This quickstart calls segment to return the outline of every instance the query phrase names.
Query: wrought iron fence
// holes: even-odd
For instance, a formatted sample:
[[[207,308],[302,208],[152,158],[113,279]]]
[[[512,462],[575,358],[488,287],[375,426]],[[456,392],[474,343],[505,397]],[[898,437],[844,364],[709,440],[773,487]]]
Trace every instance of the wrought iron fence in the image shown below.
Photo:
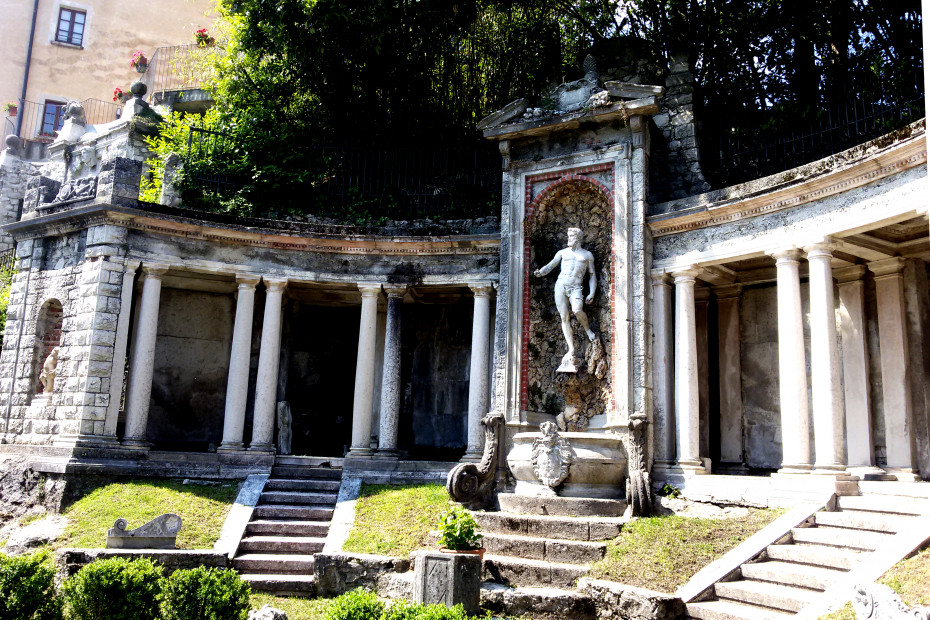
[[[192,44],[190,45],[160,47],[156,49],[141,80],[147,87],[148,98],[150,102],[155,93],[159,92],[196,89],[201,87],[204,82],[204,72],[208,70],[207,55],[218,53],[214,47]]]
[[[15,246],[0,251],[0,277],[7,273],[12,271],[15,263]]]
[[[882,93],[880,88],[872,89],[872,97],[862,96],[824,107],[816,112],[812,120],[799,120],[790,131],[775,131],[764,128],[764,117],[757,118],[750,126],[729,126],[724,118],[721,122],[705,122],[701,143],[703,169],[710,183],[716,187],[724,187],[774,174],[824,158],[898,129],[925,116],[923,73],[919,73],[896,92]]]
[[[48,143],[53,141],[63,122],[63,110],[66,104],[24,101],[24,105],[17,106],[16,116],[7,116],[3,123],[3,144],[8,135],[16,134],[17,119],[22,116],[18,135],[25,140]],[[87,125],[106,123],[118,119],[121,106],[116,103],[89,98],[80,102],[84,110]]]
[[[315,179],[300,190],[308,194],[301,199],[307,213],[323,217],[358,217],[363,214],[393,219],[470,218],[496,214],[500,197],[501,181],[501,159],[496,145],[482,142],[428,147],[366,146],[347,145],[314,147],[305,167]],[[202,189],[227,198],[245,184],[237,173],[235,145],[227,134],[191,127],[185,161],[190,175]]]

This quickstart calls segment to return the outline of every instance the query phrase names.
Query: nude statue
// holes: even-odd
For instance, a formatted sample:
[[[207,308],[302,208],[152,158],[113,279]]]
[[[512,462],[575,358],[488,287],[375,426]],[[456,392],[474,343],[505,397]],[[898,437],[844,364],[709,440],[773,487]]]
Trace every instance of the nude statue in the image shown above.
[[[43,388],[43,392],[47,394],[53,392],[57,370],[57,366],[60,348],[55,346],[49,354],[43,364],[42,370],[39,375],[39,381]]]
[[[583,309],[583,303],[590,304],[593,300],[597,285],[593,254],[580,246],[582,231],[578,228],[567,228],[567,247],[559,251],[551,261],[541,268],[534,271],[534,276],[539,277],[544,276],[551,272],[557,265],[561,264],[561,270],[555,286],[555,302],[561,317],[561,324],[564,337],[568,346],[568,350],[558,370],[562,372],[575,372],[573,331],[570,322],[569,308],[573,313],[578,321],[584,329],[590,342],[596,339],[596,334],[590,329],[588,317]],[[582,300],[584,278],[586,271],[590,276],[589,294]]]

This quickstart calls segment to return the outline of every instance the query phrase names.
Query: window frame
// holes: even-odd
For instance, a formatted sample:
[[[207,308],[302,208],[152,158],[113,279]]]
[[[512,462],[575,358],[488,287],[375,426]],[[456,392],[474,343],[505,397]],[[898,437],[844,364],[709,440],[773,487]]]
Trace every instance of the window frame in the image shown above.
[[[59,5],[58,17],[55,26],[54,42],[79,47],[83,47],[84,37],[86,33],[87,17],[87,11],[77,8],[71,6]],[[70,13],[70,18],[66,22],[64,12]],[[80,33],[75,33],[76,25],[80,27]],[[80,23],[76,22],[79,14],[82,18]],[[62,26],[63,23],[67,25],[67,29],[63,31]],[[77,42],[73,41],[76,35],[78,38]]]
[[[64,108],[67,103],[58,101],[53,99],[46,99],[43,104],[41,122],[39,127],[38,136],[45,138],[51,137],[53,140],[56,132],[60,131],[63,126],[64,118]],[[51,131],[47,131],[47,118],[50,111],[50,106],[58,107],[54,115],[53,125]]]

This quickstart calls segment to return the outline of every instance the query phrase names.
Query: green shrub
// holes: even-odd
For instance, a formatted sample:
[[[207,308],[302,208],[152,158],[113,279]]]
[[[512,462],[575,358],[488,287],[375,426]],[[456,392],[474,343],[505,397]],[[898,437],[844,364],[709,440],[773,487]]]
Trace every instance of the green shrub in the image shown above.
[[[85,566],[63,585],[62,589],[69,620],[159,620],[158,602],[163,580],[161,569],[149,559],[136,559],[112,558],[93,562]]]
[[[0,345],[2,345],[3,338],[7,317],[7,311],[8,307],[13,275],[13,270],[4,270],[0,269]]]
[[[397,600],[390,605],[385,612],[382,620],[466,620],[467,616],[462,605],[457,605],[451,608],[440,604],[434,604],[430,605],[409,603],[403,600]]]
[[[162,591],[162,620],[245,620],[250,609],[250,586],[233,571],[222,569],[199,567],[191,570],[178,570],[165,580]]]
[[[54,581],[55,570],[47,550],[26,556],[10,557],[0,553],[0,618],[7,620],[56,620],[62,618],[61,601],[55,592]]]
[[[363,588],[358,588],[336,598],[325,615],[325,620],[376,620],[382,617],[386,606],[378,598],[376,594]]]

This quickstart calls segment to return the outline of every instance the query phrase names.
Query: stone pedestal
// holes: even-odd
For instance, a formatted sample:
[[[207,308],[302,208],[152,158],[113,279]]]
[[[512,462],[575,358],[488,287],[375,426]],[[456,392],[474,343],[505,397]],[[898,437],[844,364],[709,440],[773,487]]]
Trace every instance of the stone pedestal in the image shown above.
[[[426,604],[442,604],[451,607],[460,603],[467,614],[472,615],[479,613],[482,560],[479,555],[472,553],[421,552],[416,555],[414,585],[414,602]]]

